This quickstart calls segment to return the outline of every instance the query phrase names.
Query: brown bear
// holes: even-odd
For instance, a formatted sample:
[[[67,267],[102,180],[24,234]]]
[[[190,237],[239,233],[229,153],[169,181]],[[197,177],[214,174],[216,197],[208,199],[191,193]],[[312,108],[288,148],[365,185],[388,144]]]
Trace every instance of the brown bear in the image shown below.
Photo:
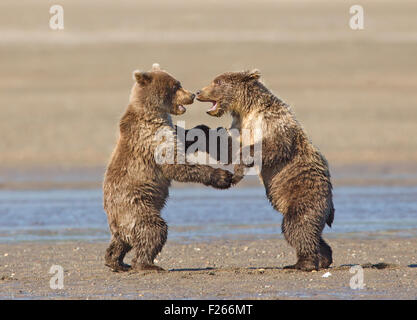
[[[259,70],[250,71],[225,73],[218,76],[206,87],[197,92],[197,100],[213,103],[207,114],[219,117],[228,111],[233,119],[231,129],[238,129],[240,133],[244,129],[252,130],[256,127],[261,127],[261,160],[261,166],[259,170],[259,176],[265,187],[267,197],[274,208],[283,214],[282,231],[288,243],[295,248],[298,260],[296,264],[285,268],[293,268],[308,271],[326,268],[332,263],[332,251],[329,245],[322,239],[322,232],[326,223],[331,227],[334,217],[334,208],[332,198],[332,186],[327,162],[323,155],[314,147],[287,104],[275,96],[259,81],[260,75]],[[235,172],[234,183],[238,182],[243,176],[242,163],[235,164]],[[253,151],[256,138],[245,145],[242,140],[241,153],[246,147]]]
[[[168,196],[168,189],[172,180],[183,182],[196,182],[222,189],[230,187],[232,176],[231,172],[202,165],[190,165],[186,163],[161,163],[156,160],[156,151],[160,143],[155,138],[156,133],[162,130],[169,131],[175,138],[175,130],[172,123],[170,114],[179,115],[185,112],[184,105],[193,103],[195,95],[181,87],[180,82],[164,71],[160,70],[159,65],[154,65],[152,70],[148,72],[134,71],[134,78],[135,82],[131,91],[129,104],[126,111],[120,121],[120,136],[106,171],[103,185],[104,205],[111,234],[111,240],[105,255],[105,264],[115,271],[126,271],[130,269],[129,265],[122,263],[127,251],[134,250],[134,257],[132,261],[132,268],[142,270],[163,270],[154,264],[154,259],[161,250],[167,239],[167,225],[160,214]],[[174,148],[175,157],[178,148]]]

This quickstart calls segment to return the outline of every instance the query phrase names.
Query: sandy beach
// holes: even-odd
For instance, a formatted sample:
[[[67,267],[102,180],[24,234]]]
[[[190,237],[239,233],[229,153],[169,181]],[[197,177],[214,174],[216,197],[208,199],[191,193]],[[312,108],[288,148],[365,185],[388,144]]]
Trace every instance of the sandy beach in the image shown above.
[[[364,238],[340,235],[337,239],[329,239],[334,251],[334,263],[331,268],[317,272],[302,272],[282,269],[282,267],[295,261],[295,256],[291,248],[281,239],[228,241],[218,240],[210,242],[185,244],[169,242],[158,257],[158,264],[169,271],[160,273],[140,272],[114,273],[105,267],[103,257],[106,243],[92,243],[84,242],[0,244],[0,299],[7,299],[417,299],[417,237],[405,238],[380,238],[375,235]],[[61,265],[64,271],[64,289],[50,289],[50,280],[53,275],[48,272],[52,265]],[[365,285],[363,289],[350,289],[351,278],[356,275],[350,272],[351,265],[363,265],[363,281]],[[329,277],[322,277],[329,272]]]

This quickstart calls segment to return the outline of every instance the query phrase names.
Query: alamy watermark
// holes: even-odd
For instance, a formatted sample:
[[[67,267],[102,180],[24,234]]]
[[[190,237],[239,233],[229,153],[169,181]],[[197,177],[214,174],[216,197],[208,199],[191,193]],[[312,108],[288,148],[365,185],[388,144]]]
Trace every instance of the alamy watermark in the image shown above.
[[[49,27],[53,30],[63,30],[64,28],[64,10],[62,6],[60,5],[52,5],[49,10],[49,13],[52,15],[49,20]]]
[[[364,10],[361,5],[355,4],[357,5],[353,5],[348,9],[351,16],[349,20],[349,27],[353,30],[364,30]],[[49,20],[49,27],[53,30],[64,30],[64,9],[62,5],[56,5],[58,4],[50,6],[49,13],[52,15]]]
[[[350,7],[349,11],[352,16],[351,17],[349,21],[349,27],[353,30],[363,30],[364,28],[364,10],[362,6],[360,5],[354,5]]]
[[[351,277],[349,284],[351,289],[356,290],[365,288],[364,277],[364,272],[363,267],[359,265],[354,265],[356,266],[352,266],[349,271],[352,275],[353,273],[355,275]]]
[[[230,165],[242,164],[247,167],[246,174],[258,174],[262,165],[262,122],[257,123],[249,129],[228,129],[210,130],[208,138],[204,131],[198,128],[194,128],[187,131],[183,129],[185,121],[177,121],[177,127],[178,128],[176,135],[171,128],[162,128],[154,135],[154,140],[157,144],[154,155],[155,161],[159,164],[184,164],[221,165],[225,166]],[[186,142],[194,142],[188,146],[185,150]]]
[[[58,265],[52,265],[49,271],[50,274],[54,274],[51,278],[49,282],[50,288],[54,290],[59,289],[64,289],[64,270],[62,266]]]

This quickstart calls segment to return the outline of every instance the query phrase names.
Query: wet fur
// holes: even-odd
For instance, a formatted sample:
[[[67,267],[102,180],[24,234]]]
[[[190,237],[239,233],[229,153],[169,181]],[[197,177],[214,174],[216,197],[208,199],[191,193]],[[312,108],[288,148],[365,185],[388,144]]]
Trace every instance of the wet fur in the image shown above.
[[[272,206],[283,215],[282,231],[288,243],[295,248],[298,260],[296,264],[288,267],[308,271],[321,268],[327,268],[332,262],[332,251],[329,245],[322,239],[322,232],[326,223],[331,226],[335,212],[332,199],[332,186],[327,162],[323,155],[315,148],[296,119],[289,106],[270,92],[259,80],[260,75],[258,71],[226,73],[216,77],[212,83],[197,93],[197,99],[201,101],[217,101],[218,105],[217,110],[207,112],[213,116],[220,116],[227,112],[231,113],[233,120],[231,128],[250,128],[258,117],[262,117],[262,165],[260,177],[265,187],[267,196]],[[242,165],[235,165],[234,184],[243,178],[243,170]]]
[[[158,143],[154,138],[157,131],[163,128],[171,131],[175,136],[175,131],[172,125],[170,114],[179,114],[184,112],[178,106],[182,104],[191,104],[195,96],[180,86],[179,82],[167,73],[154,66],[154,70],[147,72],[134,72],[135,83],[131,92],[129,106],[120,121],[120,136],[106,171],[103,185],[104,205],[108,220],[111,236],[111,240],[105,255],[105,264],[115,271],[126,271],[130,269],[129,265],[122,263],[126,253],[133,249],[132,268],[143,270],[163,270],[154,264],[154,259],[162,249],[167,239],[168,230],[167,225],[160,213],[169,195],[168,189],[172,180],[183,182],[197,182],[223,189],[230,186],[232,175],[227,171],[213,168],[209,166],[180,164],[156,164],[154,153]]]

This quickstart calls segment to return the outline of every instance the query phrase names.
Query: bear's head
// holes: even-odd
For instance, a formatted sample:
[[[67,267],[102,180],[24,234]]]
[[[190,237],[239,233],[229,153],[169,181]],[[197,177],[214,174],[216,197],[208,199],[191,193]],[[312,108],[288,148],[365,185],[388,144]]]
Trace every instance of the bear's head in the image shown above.
[[[182,88],[181,83],[165,71],[160,69],[159,64],[154,64],[151,71],[146,72],[137,70],[133,72],[133,77],[135,81],[135,85],[133,86],[130,98],[131,102],[139,101],[147,107],[154,108],[152,111],[156,111],[162,113],[170,113],[176,115],[180,115],[186,112],[184,105],[188,105],[193,103],[195,95],[189,91]]]
[[[241,106],[247,103],[248,97],[251,91],[251,89],[259,83],[260,73],[257,69],[252,71],[234,72],[230,72],[224,73],[218,76],[207,86],[197,92],[197,100],[205,102],[210,102],[214,105],[206,112],[210,115],[219,117],[228,111],[238,111]]]

